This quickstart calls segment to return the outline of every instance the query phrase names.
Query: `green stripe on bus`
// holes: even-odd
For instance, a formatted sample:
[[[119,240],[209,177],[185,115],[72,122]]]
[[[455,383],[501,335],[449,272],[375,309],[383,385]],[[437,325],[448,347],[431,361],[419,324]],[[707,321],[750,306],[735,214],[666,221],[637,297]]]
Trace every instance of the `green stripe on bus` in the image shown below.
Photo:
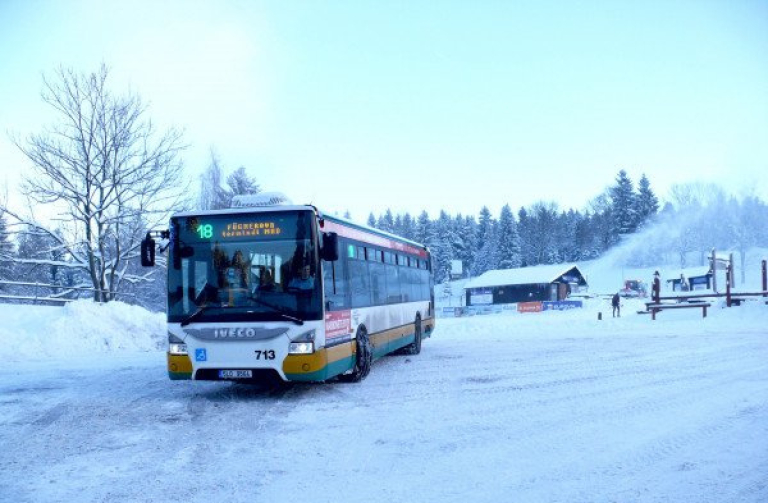
[[[172,380],[190,380],[192,377],[192,373],[186,372],[176,372],[168,371],[169,379]]]
[[[396,351],[414,342],[415,340],[415,333],[411,333],[398,338],[394,340],[390,341],[386,344],[381,346],[374,349],[374,358],[380,358]]]

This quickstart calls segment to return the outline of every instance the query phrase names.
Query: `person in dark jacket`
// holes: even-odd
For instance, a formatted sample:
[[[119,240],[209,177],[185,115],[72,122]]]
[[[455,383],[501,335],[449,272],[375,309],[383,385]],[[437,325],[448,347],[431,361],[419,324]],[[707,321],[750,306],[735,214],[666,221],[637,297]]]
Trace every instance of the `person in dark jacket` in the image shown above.
[[[619,293],[617,293],[613,295],[611,303],[612,303],[613,313],[613,317],[620,317],[620,298]]]

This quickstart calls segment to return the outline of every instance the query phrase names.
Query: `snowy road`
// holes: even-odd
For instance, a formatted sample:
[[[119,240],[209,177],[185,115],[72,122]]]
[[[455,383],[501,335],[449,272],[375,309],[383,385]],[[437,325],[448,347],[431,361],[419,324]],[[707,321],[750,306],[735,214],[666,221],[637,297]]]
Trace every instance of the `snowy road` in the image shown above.
[[[163,354],[106,355],[96,361],[72,359],[13,364],[0,368],[0,501],[27,502],[239,501],[498,502],[768,502],[768,337],[765,312],[756,312],[745,321],[742,313],[718,314],[704,321],[692,314],[663,313],[655,323],[640,315],[598,322],[583,312],[508,315],[442,320],[434,337],[425,343],[421,356],[391,356],[376,363],[368,379],[359,384],[334,383],[265,390],[227,383],[171,382],[166,379]]]

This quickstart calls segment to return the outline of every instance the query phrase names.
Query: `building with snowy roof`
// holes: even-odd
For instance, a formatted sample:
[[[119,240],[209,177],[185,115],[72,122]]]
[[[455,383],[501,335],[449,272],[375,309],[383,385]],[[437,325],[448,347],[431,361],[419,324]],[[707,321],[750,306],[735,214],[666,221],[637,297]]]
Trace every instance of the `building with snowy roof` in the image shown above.
[[[476,305],[505,304],[536,301],[558,301],[565,300],[573,293],[588,288],[586,278],[575,264],[556,264],[512,269],[494,270],[489,271],[465,283],[466,306]]]

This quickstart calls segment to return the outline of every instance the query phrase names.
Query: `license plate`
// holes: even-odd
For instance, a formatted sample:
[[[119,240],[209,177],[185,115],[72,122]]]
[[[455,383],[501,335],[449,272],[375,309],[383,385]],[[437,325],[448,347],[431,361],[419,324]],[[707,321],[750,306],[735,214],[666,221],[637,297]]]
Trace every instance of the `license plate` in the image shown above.
[[[251,370],[219,370],[219,378],[224,379],[235,379],[252,378],[253,374]]]

